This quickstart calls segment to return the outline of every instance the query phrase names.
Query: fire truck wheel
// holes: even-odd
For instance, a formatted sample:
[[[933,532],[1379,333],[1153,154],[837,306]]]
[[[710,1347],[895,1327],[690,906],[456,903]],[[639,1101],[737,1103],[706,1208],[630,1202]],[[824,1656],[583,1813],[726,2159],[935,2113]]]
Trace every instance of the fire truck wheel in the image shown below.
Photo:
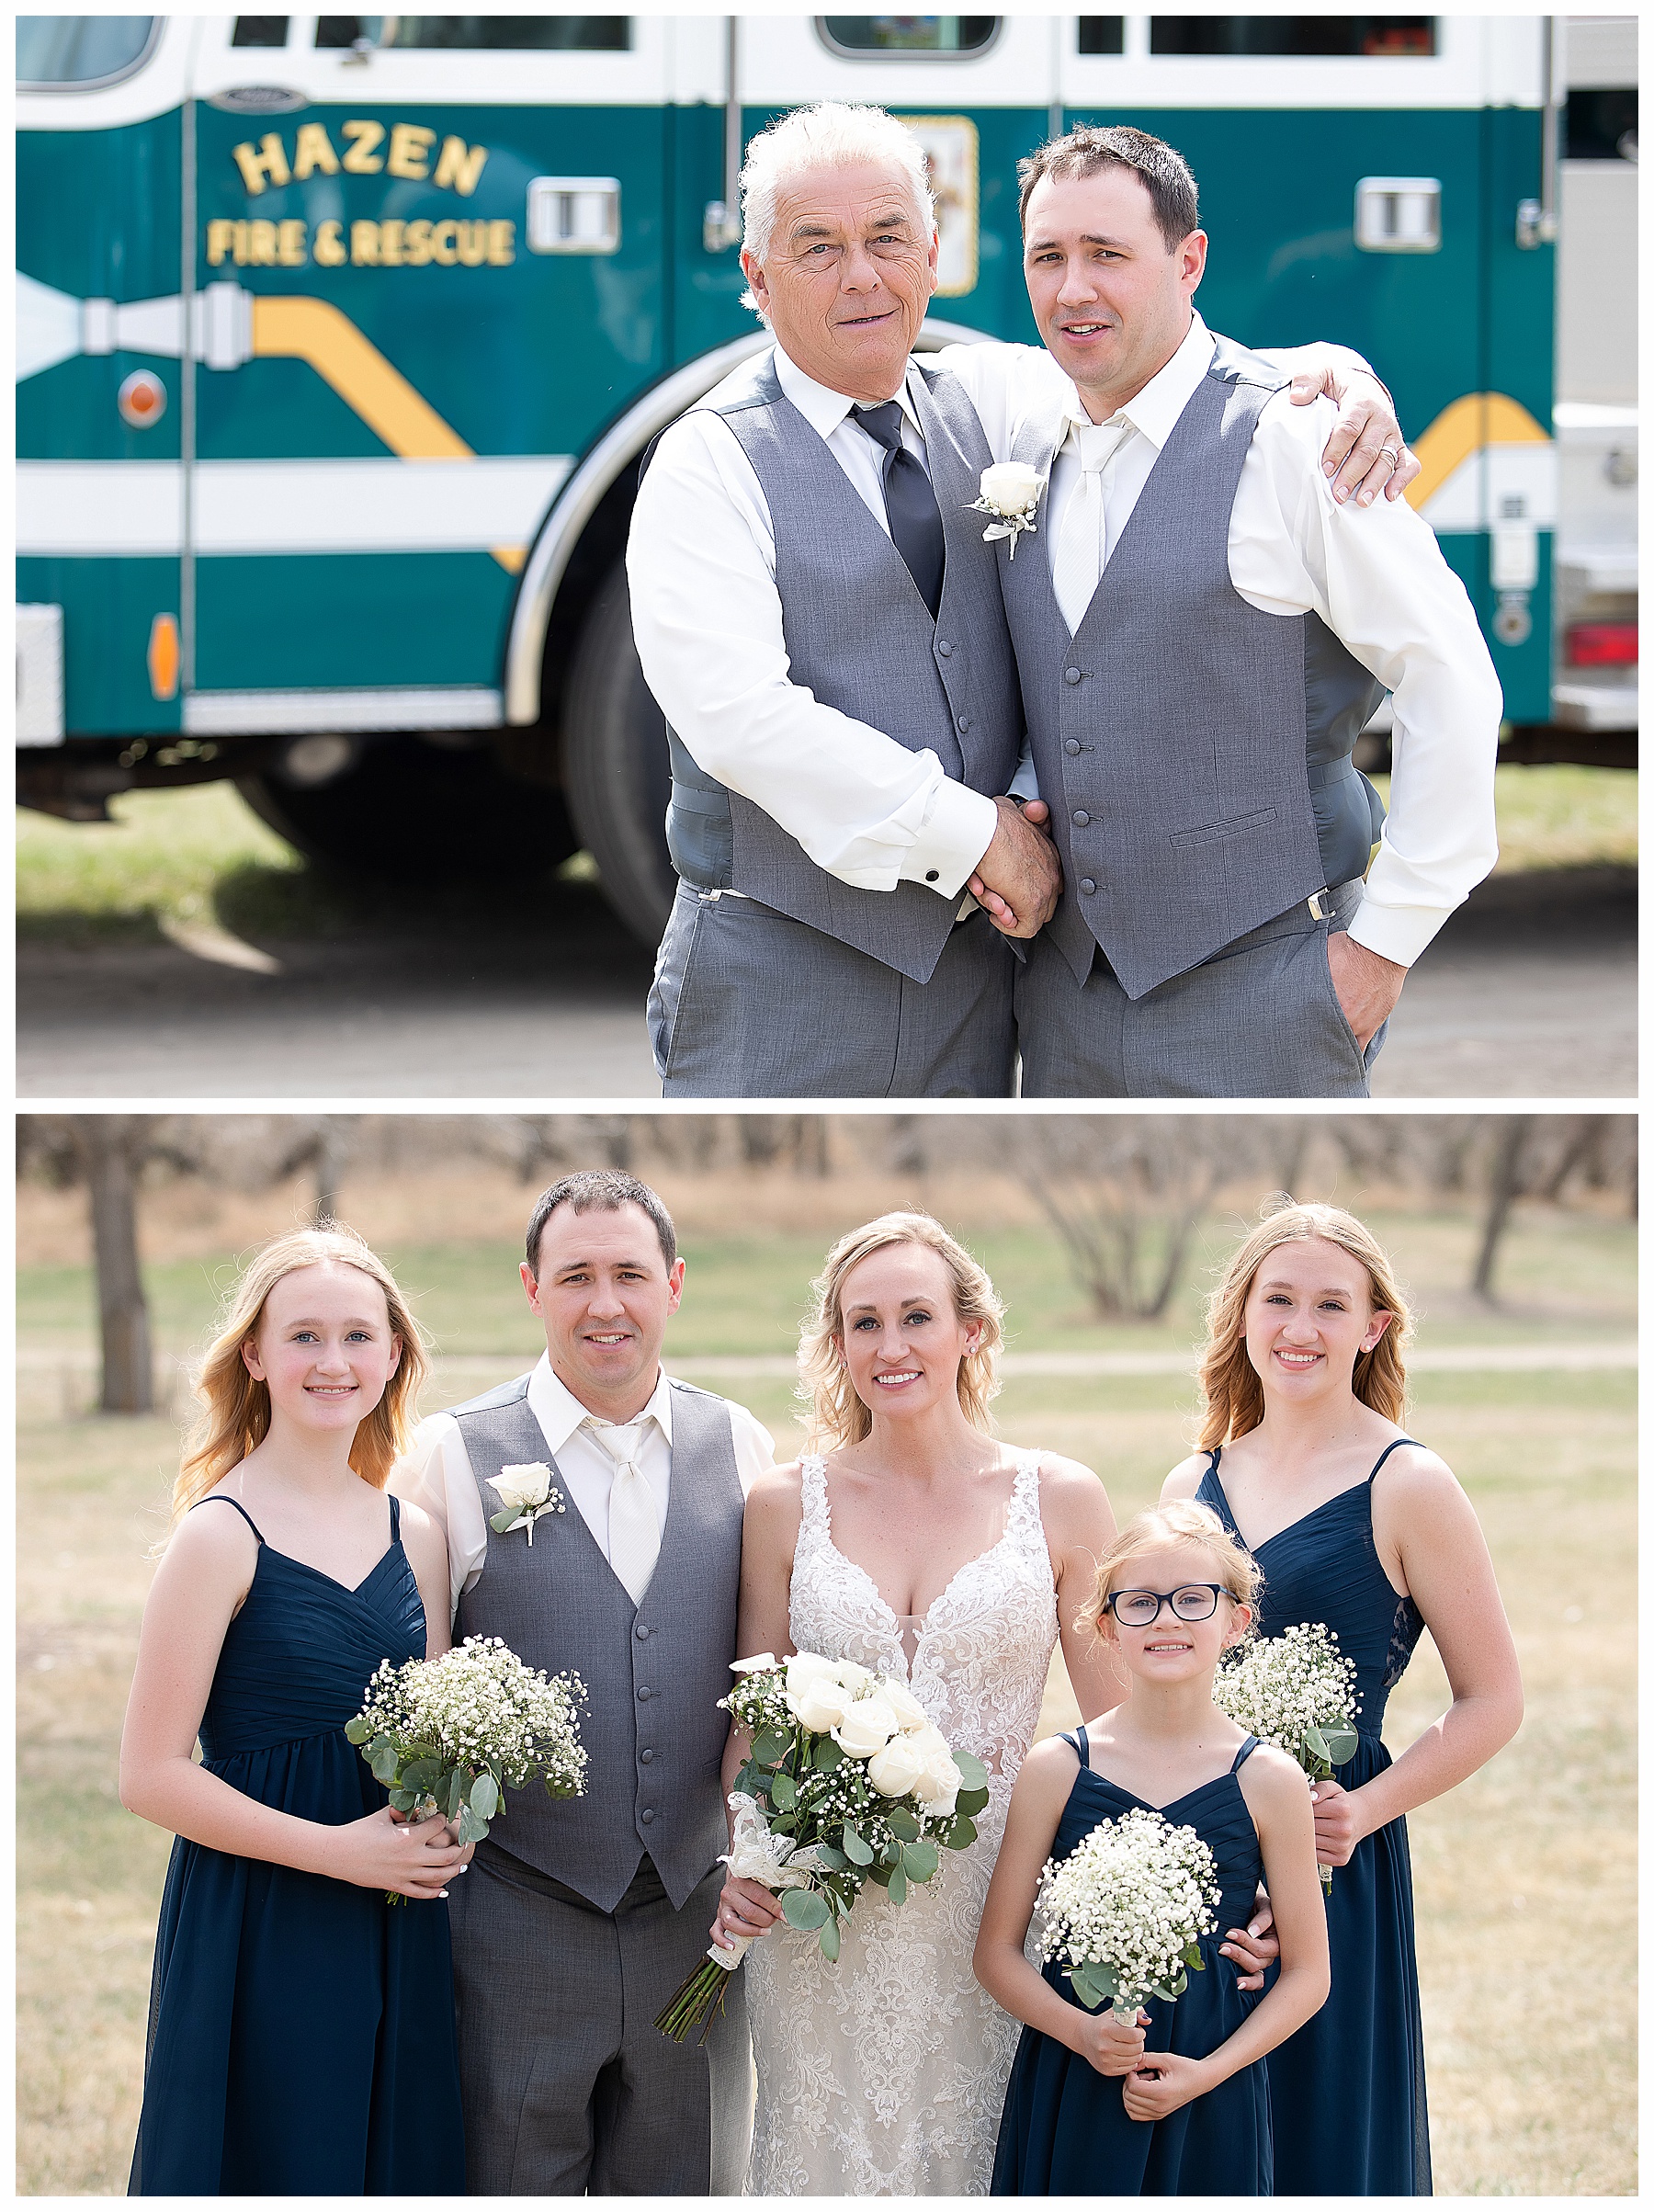
[[[456,750],[408,735],[365,742],[352,766],[323,784],[304,786],[277,772],[240,779],[238,787],[256,813],[299,849],[314,858],[390,880],[500,882],[503,869],[538,874],[556,867],[577,848],[561,792],[504,774],[487,748]]]
[[[586,618],[569,673],[564,718],[564,769],[570,810],[582,844],[594,856],[606,897],[633,934],[651,947],[658,944],[671,909],[677,881],[667,851],[664,829],[670,778],[664,720],[645,684],[633,641],[624,562],[617,563]]]

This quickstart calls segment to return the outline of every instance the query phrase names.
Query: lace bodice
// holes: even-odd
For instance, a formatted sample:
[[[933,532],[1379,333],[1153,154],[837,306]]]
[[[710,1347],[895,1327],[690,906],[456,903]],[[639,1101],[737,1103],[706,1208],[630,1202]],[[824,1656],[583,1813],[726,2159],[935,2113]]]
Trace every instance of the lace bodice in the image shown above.
[[[1019,1454],[1004,1531],[997,1543],[961,1568],[918,1625],[910,1668],[900,1621],[867,1572],[833,1545],[823,1459],[802,1460],[802,1515],[789,1587],[792,1644],[903,1678],[950,1743],[978,1755],[990,1769],[990,1803],[977,1818],[978,1841],[963,1853],[944,1853],[940,1873],[897,1908],[871,1889],[856,1902],[836,1966],[822,1960],[813,1936],[775,1929],[749,1953],[745,1972],[758,2074],[758,2104],[749,2195],[986,2195],[1001,2109],[1018,2029],[974,1981],[971,1956],[1012,1786],[1037,1727],[1058,1626],[1053,1571],[1039,1513],[1039,1454]]]
[[[811,1456],[801,1461],[802,1515],[790,1586],[790,1625],[795,1648],[855,1660],[879,1672],[907,1676],[913,1693],[949,1742],[972,1753],[1008,1786],[1034,1738],[1057,1628],[1054,1576],[1039,1512],[1037,1451],[1019,1454],[1004,1532],[996,1545],[962,1566],[920,1622],[911,1669],[902,1642],[901,1625],[868,1573],[833,1544],[824,1459]]]

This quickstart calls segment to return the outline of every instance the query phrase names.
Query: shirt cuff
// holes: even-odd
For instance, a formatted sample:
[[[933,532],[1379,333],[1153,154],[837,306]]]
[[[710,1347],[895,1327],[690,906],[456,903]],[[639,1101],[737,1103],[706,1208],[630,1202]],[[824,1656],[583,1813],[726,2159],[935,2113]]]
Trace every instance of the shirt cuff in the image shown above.
[[[1392,908],[1364,899],[1349,926],[1350,939],[1382,958],[1405,967],[1412,966],[1444,924],[1451,910],[1420,907]]]
[[[994,800],[951,780],[941,781],[927,818],[897,870],[900,880],[921,882],[945,898],[955,899],[991,845],[999,822]]]

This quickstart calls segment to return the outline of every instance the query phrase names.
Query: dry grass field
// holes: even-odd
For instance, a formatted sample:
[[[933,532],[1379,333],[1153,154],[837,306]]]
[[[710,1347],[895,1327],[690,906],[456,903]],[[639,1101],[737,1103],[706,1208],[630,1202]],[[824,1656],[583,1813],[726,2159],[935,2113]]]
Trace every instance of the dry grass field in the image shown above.
[[[1442,2195],[1635,2193],[1635,1378],[1628,1369],[1572,1373],[1536,1364],[1519,1370],[1421,1373],[1412,1427],[1444,1453],[1465,1480],[1489,1534],[1523,1658],[1529,1709],[1521,1735],[1487,1771],[1411,1820],[1436,2189]],[[27,2195],[123,2192],[138,2104],[150,1952],[168,1840],[120,1810],[113,1761],[136,1631],[177,1446],[174,1418],[106,1421],[85,1415],[91,1298],[70,1201],[28,1192],[21,1214],[18,1504],[17,2188]],[[1425,1309],[1421,1347],[1626,1341],[1634,1330],[1635,1235],[1626,1224],[1535,1211],[1512,1232],[1503,1310],[1476,1309],[1459,1291],[1476,1229],[1468,1219],[1375,1216]],[[822,1242],[818,1217],[857,1218],[856,1195],[820,1191],[735,1215],[732,1190],[680,1195],[693,1276],[670,1350],[761,1414],[786,1446],[794,1412],[784,1375],[718,1372],[718,1363],[784,1355]],[[444,1353],[428,1404],[449,1402],[528,1362],[533,1326],[515,1306],[507,1192],[480,1186],[416,1207],[407,1190],[348,1193],[348,1211],[391,1248]],[[1122,1516],[1151,1500],[1163,1469],[1186,1448],[1187,1389],[1176,1375],[1016,1377],[996,1407],[1003,1434],[1071,1453],[1099,1469]],[[198,1339],[234,1251],[292,1218],[291,1193],[223,1208],[195,1193],[193,1226],[171,1199],[149,1202],[144,1231],[162,1351],[181,1358]],[[1012,1302],[1018,1347],[1159,1349],[1192,1341],[1194,1288],[1164,1328],[1104,1330],[1089,1320],[1041,1229],[982,1194],[979,1247]],[[1427,1639],[1390,1707],[1388,1740],[1399,1748],[1446,1702],[1442,1669]],[[1051,1726],[1067,1722],[1067,1685],[1058,1671],[1047,1705]],[[952,1216],[969,1231],[973,1209],[963,1196]],[[1208,1257],[1229,1241],[1214,1223]]]

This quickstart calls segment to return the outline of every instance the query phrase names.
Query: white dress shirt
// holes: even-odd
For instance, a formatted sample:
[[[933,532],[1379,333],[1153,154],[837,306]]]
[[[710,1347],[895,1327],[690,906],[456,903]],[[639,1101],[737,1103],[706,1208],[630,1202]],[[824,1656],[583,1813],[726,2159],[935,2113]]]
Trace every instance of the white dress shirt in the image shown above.
[[[635,641],[645,677],[665,717],[701,768],[764,810],[820,868],[857,887],[883,891],[913,880],[953,901],[991,844],[998,822],[993,800],[947,777],[934,751],[912,752],[888,735],[823,703],[789,677],[770,511],[755,473],[727,422],[703,408],[674,424],[663,437],[635,504],[627,557]],[[883,450],[850,414],[855,402],[809,379],[777,346],[774,359],[782,391],[821,437],[882,529],[889,531],[882,486]],[[901,393],[904,448],[928,466],[911,388],[913,369]],[[744,387],[751,370],[743,366],[727,382]]]
[[[1229,528],[1229,577],[1240,596],[1262,612],[1292,618],[1312,610],[1394,698],[1393,776],[1388,820],[1349,935],[1385,959],[1409,966],[1497,858],[1492,774],[1502,704],[1499,683],[1464,586],[1444,561],[1433,531],[1404,500],[1377,500],[1367,509],[1334,501],[1320,459],[1338,413],[1328,399],[1298,408],[1283,390],[1264,405],[1242,467]],[[1108,421],[1127,429],[1102,472],[1107,562],[1162,447],[1209,367],[1216,343],[1197,313],[1178,353]],[[1020,425],[1065,414],[1076,425],[1090,423],[1075,387],[1043,348],[991,344],[950,347],[935,358],[959,379],[975,405],[996,459],[1008,459]],[[1046,512],[1037,518],[1051,561],[1082,470],[1072,438],[1057,451]]]
[[[451,1412],[440,1412],[422,1422],[389,1480],[391,1492],[424,1509],[445,1530],[450,1560],[450,1606],[479,1579],[485,1559],[489,1533],[482,1501],[459,1424]],[[527,1405],[540,1429],[569,1505],[578,1510],[606,1560],[609,1553],[608,1506],[617,1462],[587,1428],[591,1412],[562,1384],[543,1355],[528,1378]],[[644,1427],[634,1463],[649,1486],[663,1531],[669,1504],[672,1470],[672,1410],[669,1379],[663,1370],[646,1406],[636,1418]],[[744,1492],[774,1460],[774,1440],[745,1408],[728,1401],[736,1467]]]

